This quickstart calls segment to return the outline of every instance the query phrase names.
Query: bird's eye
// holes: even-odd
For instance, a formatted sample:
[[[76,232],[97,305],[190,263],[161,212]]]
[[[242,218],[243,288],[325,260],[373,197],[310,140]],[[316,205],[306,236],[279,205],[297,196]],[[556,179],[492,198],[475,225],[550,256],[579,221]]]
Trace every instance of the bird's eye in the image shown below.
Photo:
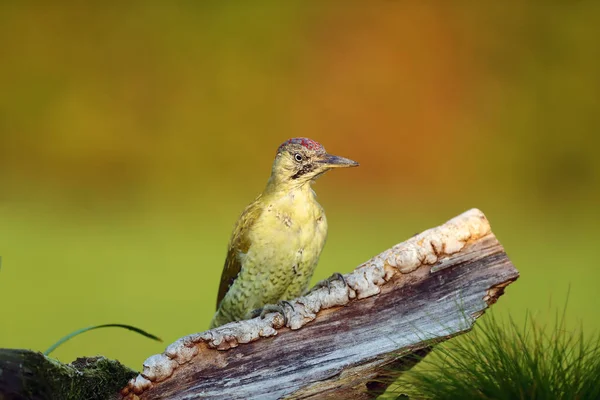
[[[293,155],[295,156],[294,157],[297,162],[301,162],[303,160],[303,156],[301,154],[297,153]]]

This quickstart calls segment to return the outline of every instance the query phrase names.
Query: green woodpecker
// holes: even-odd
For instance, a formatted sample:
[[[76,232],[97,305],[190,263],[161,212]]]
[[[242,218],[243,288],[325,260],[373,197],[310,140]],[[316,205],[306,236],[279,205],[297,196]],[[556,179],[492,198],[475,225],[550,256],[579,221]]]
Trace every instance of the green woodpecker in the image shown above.
[[[211,322],[211,328],[230,322],[249,318],[256,315],[256,311],[268,305],[295,298],[305,293],[325,243],[327,235],[327,223],[323,209],[317,201],[311,185],[318,177],[333,168],[359,166],[356,162],[345,158],[328,154],[322,145],[308,138],[294,138],[285,142],[278,148],[271,174],[265,189],[243,212],[235,226],[229,244],[217,299],[217,310]]]

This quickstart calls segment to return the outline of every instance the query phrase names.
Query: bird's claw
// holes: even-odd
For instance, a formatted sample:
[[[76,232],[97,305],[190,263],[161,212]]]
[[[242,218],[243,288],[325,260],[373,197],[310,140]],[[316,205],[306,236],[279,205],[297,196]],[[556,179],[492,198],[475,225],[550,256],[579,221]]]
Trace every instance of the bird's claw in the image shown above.
[[[281,300],[277,303],[283,306],[281,307],[288,305],[292,310],[294,313],[295,309],[292,303],[286,300]]]
[[[346,287],[347,283],[344,277],[341,273],[336,272],[333,274],[328,278],[317,283],[308,293],[310,293],[314,291],[323,287],[327,287],[328,288],[328,292],[331,293],[331,283],[335,281],[336,280],[340,280]]]
[[[268,304],[261,308],[253,310],[251,313],[251,317],[254,318],[260,316],[263,320],[267,314],[272,313],[279,313],[283,316],[284,320],[284,326],[288,325],[288,320],[287,316],[285,312],[285,306],[289,306],[294,312],[295,310],[294,306],[288,301],[284,300],[280,300],[277,304]]]
[[[344,284],[342,285],[347,286],[347,283],[344,277],[341,273],[337,272],[336,272],[327,280],[330,281],[339,280]]]

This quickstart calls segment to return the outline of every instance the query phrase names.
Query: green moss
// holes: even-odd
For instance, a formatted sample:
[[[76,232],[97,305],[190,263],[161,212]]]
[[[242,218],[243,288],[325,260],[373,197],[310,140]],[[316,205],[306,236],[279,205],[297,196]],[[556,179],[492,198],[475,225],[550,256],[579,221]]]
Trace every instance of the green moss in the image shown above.
[[[54,398],[67,400],[92,399],[115,399],[120,389],[125,386],[128,380],[135,376],[136,372],[124,366],[117,361],[106,359],[105,357],[81,358],[70,364],[63,364],[40,353],[24,350],[5,349],[0,351],[0,371],[4,379],[0,392],[10,393],[17,393],[26,398]]]

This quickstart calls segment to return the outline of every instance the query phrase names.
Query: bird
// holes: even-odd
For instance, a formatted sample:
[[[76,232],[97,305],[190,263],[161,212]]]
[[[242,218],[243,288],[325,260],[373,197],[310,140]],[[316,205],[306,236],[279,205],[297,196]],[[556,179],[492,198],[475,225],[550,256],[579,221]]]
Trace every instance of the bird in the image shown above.
[[[278,147],[266,187],[258,197],[245,208],[234,227],[228,246],[217,298],[217,308],[209,327],[214,328],[227,323],[264,315],[266,311],[282,311],[287,301],[306,293],[327,237],[327,220],[323,209],[316,199],[316,195],[311,186],[315,180],[331,169],[358,166],[356,161],[327,153],[321,144],[309,138],[297,137],[285,141]]]

